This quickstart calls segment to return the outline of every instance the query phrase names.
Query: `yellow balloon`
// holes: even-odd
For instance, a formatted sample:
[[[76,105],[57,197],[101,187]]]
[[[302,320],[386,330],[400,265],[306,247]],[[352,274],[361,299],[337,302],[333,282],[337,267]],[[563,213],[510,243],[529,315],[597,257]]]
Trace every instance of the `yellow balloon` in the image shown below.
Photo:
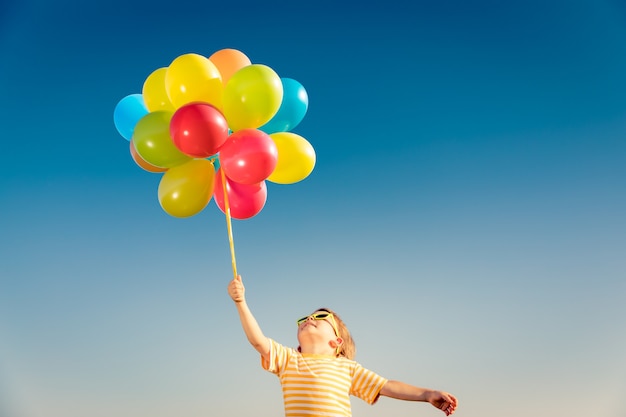
[[[220,72],[216,66],[207,58],[197,54],[190,53],[182,55],[173,60],[167,69],[165,76],[165,84],[167,93],[170,100],[176,109],[186,104],[193,102],[206,102],[220,109],[222,108],[222,99],[223,89]]]
[[[155,111],[162,110],[174,112],[174,107],[168,96],[165,85],[165,76],[167,68],[163,67],[154,71],[148,76],[143,85],[142,94],[146,107],[150,112]]]
[[[283,96],[283,87],[279,76],[270,67],[260,64],[252,64],[242,68],[234,73],[224,88],[223,103],[223,111],[231,130],[235,131],[246,128],[257,128],[268,122],[277,112],[281,104]]]
[[[269,135],[275,143],[278,150],[278,155],[277,164],[273,172],[267,179],[272,182],[282,184],[291,184],[303,180],[313,171],[316,160],[316,155],[313,147],[306,139],[301,136],[291,132],[278,132]]]
[[[164,211],[172,216],[181,218],[193,216],[203,210],[209,202],[213,195],[215,180],[215,172],[213,164],[209,161],[205,159],[194,159],[186,163],[170,169],[164,173],[159,184],[158,191],[158,196],[160,204]]]

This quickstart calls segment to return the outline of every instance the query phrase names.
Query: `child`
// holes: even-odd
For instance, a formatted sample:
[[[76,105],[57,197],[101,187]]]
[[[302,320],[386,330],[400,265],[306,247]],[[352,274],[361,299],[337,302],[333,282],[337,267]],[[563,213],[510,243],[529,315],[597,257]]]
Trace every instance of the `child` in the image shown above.
[[[402,400],[428,402],[448,415],[454,413],[458,402],[454,396],[446,392],[417,387],[398,381],[388,380],[364,368],[352,359],[355,351],[354,343],[346,326],[335,313],[327,309],[319,309],[312,314],[297,320],[298,327],[297,336],[300,346],[296,349],[288,348],[266,337],[248,307],[245,298],[245,290],[240,275],[228,285],[228,291],[237,308],[243,329],[250,343],[261,355],[262,367],[278,376],[281,382],[286,417],[299,416],[351,416],[349,395],[356,396],[373,405],[381,395]]]

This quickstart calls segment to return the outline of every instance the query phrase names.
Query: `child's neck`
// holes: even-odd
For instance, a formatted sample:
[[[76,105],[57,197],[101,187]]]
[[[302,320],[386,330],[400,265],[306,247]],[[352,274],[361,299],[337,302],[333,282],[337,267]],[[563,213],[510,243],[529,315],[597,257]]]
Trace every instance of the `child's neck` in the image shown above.
[[[300,347],[300,352],[303,354],[309,354],[329,356],[335,356],[335,349],[334,349],[328,345],[324,344],[308,344]]]

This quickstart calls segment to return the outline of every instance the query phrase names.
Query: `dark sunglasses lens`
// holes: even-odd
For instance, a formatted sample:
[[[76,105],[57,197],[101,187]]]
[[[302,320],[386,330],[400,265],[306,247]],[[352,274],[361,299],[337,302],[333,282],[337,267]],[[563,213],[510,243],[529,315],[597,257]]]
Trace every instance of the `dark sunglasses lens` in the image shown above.
[[[322,313],[313,314],[312,316],[307,316],[303,317],[298,320],[297,321],[298,326],[299,325],[303,323],[309,319],[309,317],[313,317],[314,319],[319,320],[324,319],[330,316],[330,313],[326,312],[322,312]]]

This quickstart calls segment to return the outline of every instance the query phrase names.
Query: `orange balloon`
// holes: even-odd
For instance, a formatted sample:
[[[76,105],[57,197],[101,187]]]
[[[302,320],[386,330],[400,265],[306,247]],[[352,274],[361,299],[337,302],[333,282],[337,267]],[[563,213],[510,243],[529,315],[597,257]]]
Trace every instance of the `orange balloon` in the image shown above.
[[[158,167],[149,163],[142,158],[137,152],[134,145],[133,141],[131,139],[130,144],[130,153],[135,163],[140,167],[146,171],[154,173],[166,172],[168,168]]]
[[[250,60],[242,51],[227,48],[218,51],[209,57],[209,59],[218,69],[221,75],[224,87],[232,75],[240,69],[251,64]]]

